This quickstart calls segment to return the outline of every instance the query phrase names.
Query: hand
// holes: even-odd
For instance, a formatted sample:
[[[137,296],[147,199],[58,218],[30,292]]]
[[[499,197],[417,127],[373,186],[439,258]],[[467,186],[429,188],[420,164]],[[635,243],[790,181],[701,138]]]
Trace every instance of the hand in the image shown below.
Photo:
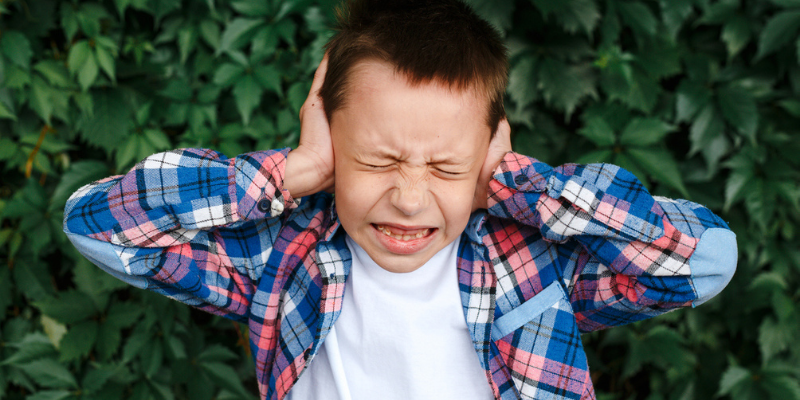
[[[328,59],[327,53],[317,68],[309,94],[300,111],[301,133],[298,148],[290,152],[287,161],[284,179],[284,188],[288,190],[295,199],[322,191],[332,191],[334,186],[334,157],[330,129],[319,92],[325,78]]]
[[[476,187],[472,211],[488,208],[488,195],[489,183],[491,180],[494,172],[502,160],[506,153],[512,150],[510,135],[510,126],[506,118],[499,122],[496,134],[492,139],[488,147],[487,155],[482,166]]]

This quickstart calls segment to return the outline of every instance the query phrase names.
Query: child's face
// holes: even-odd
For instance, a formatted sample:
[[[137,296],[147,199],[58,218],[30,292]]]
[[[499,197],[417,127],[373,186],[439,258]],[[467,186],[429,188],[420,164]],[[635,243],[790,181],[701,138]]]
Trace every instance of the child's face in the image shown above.
[[[378,265],[391,272],[410,272],[420,267],[436,253],[459,236],[465,228],[472,210],[476,183],[487,152],[491,131],[486,123],[487,101],[470,91],[461,91],[432,83],[411,86],[404,76],[395,73],[393,66],[378,62],[365,62],[356,66],[352,74],[346,106],[332,114],[331,127],[335,159],[335,201],[340,222],[350,237],[363,248]]]

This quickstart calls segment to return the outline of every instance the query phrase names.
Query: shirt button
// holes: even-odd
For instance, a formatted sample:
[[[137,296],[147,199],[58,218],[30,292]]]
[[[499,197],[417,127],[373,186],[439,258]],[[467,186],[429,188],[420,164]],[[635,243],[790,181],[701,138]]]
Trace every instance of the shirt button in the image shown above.
[[[261,199],[257,204],[257,206],[258,210],[264,213],[270,211],[270,202],[266,199]]]
[[[284,209],[284,204],[282,200],[278,198],[276,198],[272,201],[270,209],[272,218],[273,217],[275,217],[283,213]]]
[[[521,175],[517,175],[514,179],[514,182],[518,185],[522,185],[528,181],[528,177],[522,174],[519,174]]]

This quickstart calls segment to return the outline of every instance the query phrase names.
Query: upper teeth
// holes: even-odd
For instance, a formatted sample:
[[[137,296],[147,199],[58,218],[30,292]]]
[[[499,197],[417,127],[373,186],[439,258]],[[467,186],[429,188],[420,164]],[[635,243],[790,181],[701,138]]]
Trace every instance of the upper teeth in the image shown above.
[[[390,231],[386,226],[376,225],[377,229],[384,234],[398,240],[406,241],[420,238],[427,235],[431,228],[427,228],[418,232],[415,234],[397,234]]]

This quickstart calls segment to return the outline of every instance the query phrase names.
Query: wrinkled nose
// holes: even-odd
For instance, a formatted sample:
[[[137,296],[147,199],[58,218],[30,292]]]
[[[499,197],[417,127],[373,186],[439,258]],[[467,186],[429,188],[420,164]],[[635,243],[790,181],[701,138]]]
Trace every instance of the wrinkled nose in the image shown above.
[[[427,185],[424,179],[414,179],[400,181],[392,194],[391,200],[393,205],[404,214],[408,216],[412,216],[417,214],[426,208],[428,203]]]

